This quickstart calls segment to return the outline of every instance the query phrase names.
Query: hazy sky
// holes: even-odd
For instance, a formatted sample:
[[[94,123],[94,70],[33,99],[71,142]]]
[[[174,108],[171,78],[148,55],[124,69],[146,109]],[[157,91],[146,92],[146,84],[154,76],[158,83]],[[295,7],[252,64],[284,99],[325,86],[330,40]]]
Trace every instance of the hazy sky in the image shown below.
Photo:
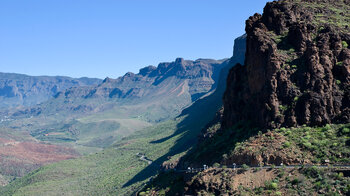
[[[159,62],[169,62],[178,57],[182,57],[186,59],[211,58],[216,59],[229,58],[232,54],[233,40],[244,33],[244,25],[247,18],[257,12],[261,13],[267,0],[251,0],[247,1],[237,0],[0,0],[0,72],[12,72],[33,75],[63,75],[75,77],[85,76],[103,78],[107,76],[115,78],[129,71],[137,73],[140,68],[149,65],[157,66]]]

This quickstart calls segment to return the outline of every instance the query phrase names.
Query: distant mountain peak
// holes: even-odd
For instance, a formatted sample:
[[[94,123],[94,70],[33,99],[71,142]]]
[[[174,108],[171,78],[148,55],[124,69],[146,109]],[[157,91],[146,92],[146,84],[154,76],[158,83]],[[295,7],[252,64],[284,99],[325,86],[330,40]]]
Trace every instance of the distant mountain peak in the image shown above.
[[[143,76],[150,74],[151,72],[157,69],[158,68],[152,65],[150,65],[146,67],[140,69],[139,74]]]
[[[108,83],[112,81],[114,79],[112,79],[108,77],[106,77],[103,81],[102,83]]]
[[[182,58],[176,58],[175,63],[176,64],[184,64],[185,60]]]

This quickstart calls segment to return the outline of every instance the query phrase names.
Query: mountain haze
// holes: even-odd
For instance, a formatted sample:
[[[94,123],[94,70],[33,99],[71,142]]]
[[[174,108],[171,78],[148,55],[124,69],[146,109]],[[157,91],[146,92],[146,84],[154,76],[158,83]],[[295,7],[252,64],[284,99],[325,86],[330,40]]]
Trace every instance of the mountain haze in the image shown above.
[[[219,60],[199,59],[195,61],[190,61],[179,58],[174,62],[168,63],[160,63],[158,67],[150,66],[141,69],[138,74],[131,73],[127,73],[123,76],[116,79],[107,78],[100,84],[96,86],[89,86],[73,87],[58,93],[51,99],[37,106],[32,107],[28,109],[16,111],[12,115],[19,116],[45,115],[47,116],[61,114],[66,115],[67,113],[78,116],[108,111],[112,112],[114,111],[121,115],[140,118],[145,121],[154,122],[165,120],[180,114],[183,109],[202,96],[210,91],[215,90],[221,69],[225,66],[228,60]]]
[[[83,86],[88,86],[100,84],[102,81],[101,79],[91,78],[73,78],[61,76],[30,76],[22,74],[6,73],[0,73],[0,108],[6,109],[4,108],[23,106],[32,106],[46,101],[51,98],[59,92],[68,89],[72,87]]]

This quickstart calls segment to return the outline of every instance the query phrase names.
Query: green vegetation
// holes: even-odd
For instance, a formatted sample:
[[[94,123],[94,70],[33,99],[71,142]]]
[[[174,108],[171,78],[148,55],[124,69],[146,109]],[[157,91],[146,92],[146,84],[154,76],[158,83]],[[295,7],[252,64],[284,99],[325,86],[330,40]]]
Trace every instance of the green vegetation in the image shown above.
[[[197,102],[183,112],[182,116],[174,120],[167,121],[144,129],[124,138],[110,147],[100,152],[75,159],[60,162],[45,166],[29,174],[22,178],[17,179],[7,186],[2,188],[0,195],[46,195],[62,193],[69,195],[109,195],[113,194],[124,195],[130,195],[138,190],[153,176],[157,174],[160,165],[171,157],[178,157],[178,155],[187,151],[196,141],[198,135],[203,127],[214,117],[216,112],[220,106],[220,102],[215,101],[222,97],[221,96],[209,96],[204,100]],[[154,162],[149,165],[145,162],[140,160],[136,153],[143,153]],[[91,122],[91,119],[80,119],[81,123]],[[206,108],[206,115],[203,116],[202,108]],[[206,105],[212,100],[214,104]],[[203,107],[204,103],[207,107]]]
[[[214,162],[213,167],[218,168],[220,167],[220,164],[219,163],[215,163]]]
[[[286,111],[288,108],[288,106],[284,105],[279,105],[279,108],[282,113]]]
[[[243,163],[242,168],[245,172],[246,171],[250,168],[248,165],[244,164]]]
[[[289,144],[293,144],[301,148],[303,152],[302,157],[308,157],[312,162],[317,163],[322,163],[326,160],[330,160],[331,163],[350,163],[350,149],[347,144],[350,138],[348,132],[350,124],[346,124],[344,125],[327,125],[323,127],[319,127],[313,128],[309,127],[305,127],[286,129],[280,129],[279,133],[283,134],[287,139]]]
[[[147,181],[149,177],[156,174],[158,167],[154,165],[149,166],[144,162],[139,160],[139,157],[135,155],[140,152],[147,152],[148,158],[156,160],[169,153],[172,146],[181,138],[182,134],[175,135],[164,142],[156,143],[150,143],[175,134],[177,123],[183,122],[180,118],[179,120],[166,122],[138,133],[117,143],[114,147],[108,148],[98,153],[71,160],[64,161],[46,166],[39,169],[22,178],[15,181],[2,190],[1,195],[44,195],[64,192],[69,195],[81,195],[86,194],[90,195],[109,194],[129,195],[135,191]],[[130,186],[126,185],[130,180]],[[138,176],[141,172],[143,175]]]
[[[277,182],[271,181],[273,182],[266,182],[265,185],[266,189],[269,190],[277,190],[278,186]]]
[[[344,48],[348,48],[348,43],[346,41],[342,41],[342,47]]]
[[[332,25],[336,27],[338,27],[344,31],[350,22],[350,6],[345,3],[341,1],[337,1],[332,3],[333,4],[320,2],[315,3],[311,2],[306,2],[304,1],[299,3],[300,5],[313,10],[324,10],[320,13],[316,14],[314,18],[313,23],[319,25],[319,26],[328,25]]]

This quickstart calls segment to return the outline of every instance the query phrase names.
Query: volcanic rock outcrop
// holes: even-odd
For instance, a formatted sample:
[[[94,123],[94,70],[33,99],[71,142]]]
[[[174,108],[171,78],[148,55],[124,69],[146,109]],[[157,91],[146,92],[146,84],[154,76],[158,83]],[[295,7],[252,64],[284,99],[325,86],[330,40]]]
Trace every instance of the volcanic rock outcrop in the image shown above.
[[[301,125],[323,125],[329,123],[345,123],[350,122],[350,54],[349,13],[350,3],[346,1],[335,0],[331,1],[320,1],[303,0],[299,1],[277,1],[266,4],[263,15],[257,14],[249,18],[246,22],[247,44],[245,66],[237,65],[230,70],[227,82],[227,88],[223,99],[224,103],[223,127],[228,128],[241,121],[250,121],[259,127],[268,128],[291,127]]]

